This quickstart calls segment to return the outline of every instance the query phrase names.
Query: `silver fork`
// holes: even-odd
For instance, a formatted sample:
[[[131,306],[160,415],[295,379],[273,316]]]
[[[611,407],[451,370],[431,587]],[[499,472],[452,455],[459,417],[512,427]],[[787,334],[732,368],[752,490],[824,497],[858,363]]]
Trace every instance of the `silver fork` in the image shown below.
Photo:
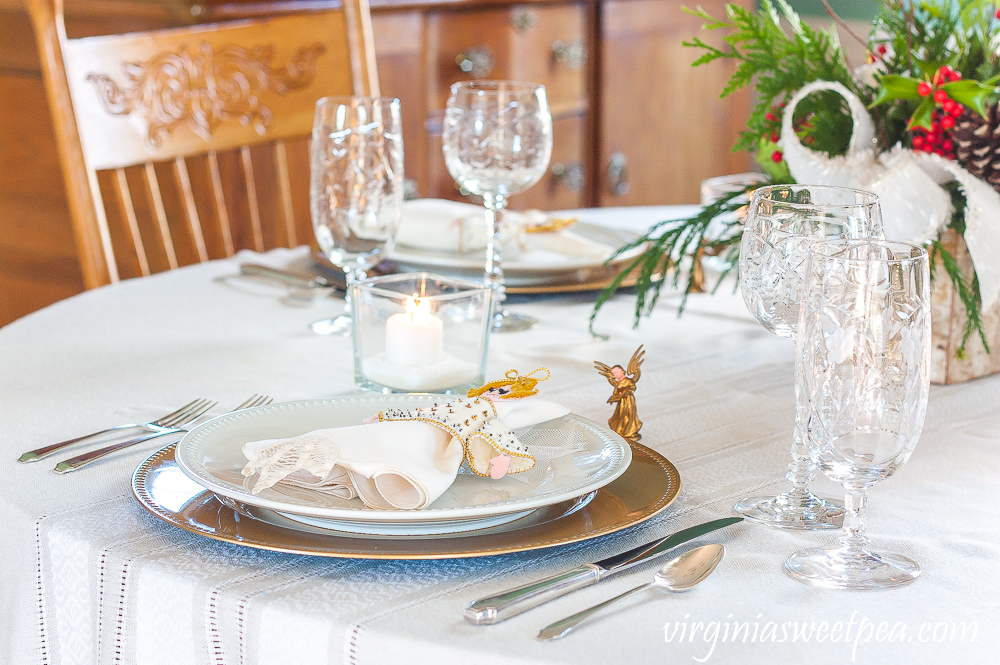
[[[74,471],[95,461],[113,453],[140,443],[167,435],[183,433],[188,430],[182,428],[201,416],[218,403],[212,402],[196,413],[184,415],[181,422],[174,422],[170,430],[133,439],[115,444],[74,457],[58,463],[53,469],[54,473],[63,474]],[[272,402],[272,398],[261,395],[254,395],[242,404],[235,408],[231,412],[268,404]]]
[[[26,463],[34,462],[77,443],[108,433],[120,430],[133,429],[145,429],[150,432],[161,433],[169,427],[168,423],[187,413],[196,411],[210,402],[206,399],[198,399],[156,420],[145,423],[134,423],[124,424],[44,447],[23,453],[18,459],[19,462]]]

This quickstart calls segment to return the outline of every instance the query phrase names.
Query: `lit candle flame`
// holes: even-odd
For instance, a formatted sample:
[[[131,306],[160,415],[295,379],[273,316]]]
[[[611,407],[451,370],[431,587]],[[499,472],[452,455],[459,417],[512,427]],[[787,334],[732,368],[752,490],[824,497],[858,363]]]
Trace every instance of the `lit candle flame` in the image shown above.
[[[405,306],[406,312],[409,316],[411,321],[414,321],[418,318],[425,318],[430,315],[431,305],[429,299],[423,298],[419,298],[417,293],[414,293],[412,297],[407,297]]]

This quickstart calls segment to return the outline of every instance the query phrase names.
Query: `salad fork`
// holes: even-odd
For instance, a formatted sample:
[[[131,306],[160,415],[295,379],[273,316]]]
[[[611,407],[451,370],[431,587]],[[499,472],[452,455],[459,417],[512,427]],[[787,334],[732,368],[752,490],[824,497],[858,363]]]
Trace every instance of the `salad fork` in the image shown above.
[[[188,431],[182,427],[201,417],[218,402],[212,402],[193,414],[189,413],[179,417],[179,422],[173,422],[170,428],[166,431],[156,433],[118,443],[71,458],[58,463],[53,469],[54,473],[63,474],[76,470],[108,455],[118,451],[149,440],[172,434],[179,434]],[[232,412],[272,403],[273,399],[263,395],[254,395],[243,403],[231,411]]]
[[[197,399],[171,413],[160,418],[146,423],[130,423],[120,425],[72,439],[23,453],[18,459],[19,462],[26,463],[34,462],[70,446],[104,434],[120,430],[135,429],[144,429],[151,432],[160,433],[170,427],[170,423],[188,413],[196,411],[210,402],[206,399]]]

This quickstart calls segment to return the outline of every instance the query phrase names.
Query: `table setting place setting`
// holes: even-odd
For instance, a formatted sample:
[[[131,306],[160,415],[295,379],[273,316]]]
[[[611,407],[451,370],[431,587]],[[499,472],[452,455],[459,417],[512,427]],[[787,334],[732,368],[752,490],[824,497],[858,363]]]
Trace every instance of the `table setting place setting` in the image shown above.
[[[692,209],[656,210],[631,221],[624,211],[508,211],[508,199],[539,182],[552,158],[552,119],[543,86],[506,80],[454,83],[444,116],[443,147],[448,173],[483,205],[433,199],[405,200],[400,102],[378,97],[323,98],[317,102],[311,157],[311,206],[318,252],[301,248],[214,262],[101,289],[7,327],[3,363],[18,370],[17,391],[37,390],[44,376],[58,396],[72,393],[54,377],[88,383],[92,398],[64,408],[76,428],[59,444],[20,434],[4,444],[6,472],[22,489],[4,504],[24,536],[11,565],[24,580],[4,602],[9,634],[42,644],[38,662],[462,662],[643,662],[673,658],[722,661],[919,662],[942,659],[942,640],[922,640],[921,621],[978,623],[981,641],[946,640],[964,662],[978,662],[998,606],[947,616],[930,611],[944,579],[959,574],[925,541],[956,513],[912,521],[948,494],[926,486],[935,460],[916,456],[910,483],[904,468],[924,434],[938,456],[956,427],[971,441],[996,420],[988,406],[951,427],[940,407],[928,417],[932,359],[931,258],[923,245],[887,239],[878,195],[830,184],[761,185],[753,176],[720,181],[724,191],[746,191],[737,211],[743,230],[736,258],[706,257],[704,271],[729,273],[728,292],[682,299],[672,266],[642,264],[651,223]],[[592,335],[586,318],[598,290],[632,285],[645,276],[666,283],[662,304],[641,329],[631,327],[624,297],[609,299]],[[788,632],[855,619],[864,615],[846,636],[793,640]],[[57,308],[76,341],[35,341],[41,326],[58,326]],[[111,310],[132,312],[173,290],[148,316],[100,321]],[[941,475],[981,461],[963,438],[964,462],[949,461]],[[13,351],[45,343],[49,358],[29,360]],[[100,362],[110,363],[116,386],[102,384]],[[868,492],[877,486],[870,532],[866,528]],[[115,411],[114,402],[134,396],[136,407]],[[49,496],[31,508],[30,487]]]

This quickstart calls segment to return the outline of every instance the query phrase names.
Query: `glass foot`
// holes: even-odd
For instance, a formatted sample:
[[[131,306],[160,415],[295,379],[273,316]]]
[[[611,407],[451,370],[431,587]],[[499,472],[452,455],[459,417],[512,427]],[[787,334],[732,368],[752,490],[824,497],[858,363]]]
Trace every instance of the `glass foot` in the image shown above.
[[[501,316],[494,316],[494,322],[493,333],[513,332],[527,330],[535,326],[539,322],[535,318],[525,315],[513,313],[503,309]]]
[[[784,569],[789,576],[803,583],[819,587],[855,590],[872,590],[897,588],[913,582],[921,572],[918,564],[910,559],[899,555],[863,549],[839,548],[815,548],[801,551],[790,556],[785,560]]]
[[[774,497],[747,498],[735,504],[734,511],[748,519],[768,526],[796,530],[809,530],[838,529],[842,527],[844,514],[843,508],[833,502],[808,492],[798,492],[794,490]]]
[[[352,321],[350,316],[345,314],[336,317],[313,322],[310,327],[314,333],[322,335],[338,335],[347,336],[351,334],[352,326]]]

